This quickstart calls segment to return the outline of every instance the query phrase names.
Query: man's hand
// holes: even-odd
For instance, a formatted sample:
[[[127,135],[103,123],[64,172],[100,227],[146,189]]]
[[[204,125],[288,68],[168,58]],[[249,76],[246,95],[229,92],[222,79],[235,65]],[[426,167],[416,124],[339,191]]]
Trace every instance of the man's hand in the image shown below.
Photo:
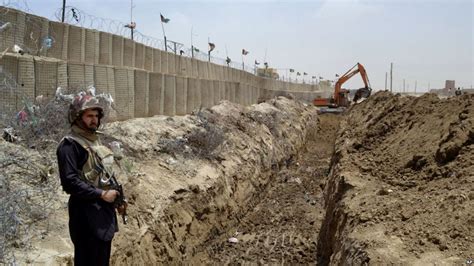
[[[126,215],[126,210],[128,206],[128,204],[125,200],[123,203],[123,204],[117,207],[117,210],[120,215]]]
[[[104,190],[103,192],[102,190],[101,199],[109,203],[113,203],[114,202],[116,197],[120,194],[117,190]]]

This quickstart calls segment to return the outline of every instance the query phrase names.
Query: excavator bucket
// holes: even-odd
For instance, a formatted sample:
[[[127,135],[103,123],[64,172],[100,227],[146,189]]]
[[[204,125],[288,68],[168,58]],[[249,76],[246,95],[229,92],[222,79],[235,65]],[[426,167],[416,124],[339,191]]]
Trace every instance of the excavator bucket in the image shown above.
[[[357,101],[363,98],[367,98],[370,97],[372,89],[368,87],[364,87],[359,89],[358,89],[355,94],[353,100],[354,103],[357,103]]]

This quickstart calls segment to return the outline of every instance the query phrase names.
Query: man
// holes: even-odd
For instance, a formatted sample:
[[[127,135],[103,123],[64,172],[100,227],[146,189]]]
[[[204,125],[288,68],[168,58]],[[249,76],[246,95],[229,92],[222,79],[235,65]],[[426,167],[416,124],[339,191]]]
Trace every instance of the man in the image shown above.
[[[118,190],[110,189],[112,172],[113,154],[109,149],[101,144],[97,131],[104,115],[104,111],[97,98],[90,94],[81,93],[74,97],[69,112],[69,121],[71,125],[71,133],[63,138],[57,149],[57,154],[60,178],[63,190],[70,195],[68,204],[69,214],[69,228],[71,239],[74,245],[74,262],[75,266],[86,265],[109,265],[112,238],[118,230],[117,220],[114,206],[114,202],[119,195]],[[126,206],[124,205],[118,208],[120,213],[124,212]]]

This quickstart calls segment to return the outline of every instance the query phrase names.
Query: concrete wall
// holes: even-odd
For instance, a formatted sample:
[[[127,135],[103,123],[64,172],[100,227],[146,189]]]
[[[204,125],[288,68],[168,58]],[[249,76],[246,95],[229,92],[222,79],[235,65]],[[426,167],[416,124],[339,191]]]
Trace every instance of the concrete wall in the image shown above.
[[[8,51],[0,59],[0,78],[8,75],[11,85],[0,87],[0,111],[18,111],[22,106],[21,100],[41,95],[52,97],[58,86],[67,87],[76,91],[81,90],[93,85],[101,92],[110,92],[116,101],[117,115],[118,119],[124,119],[162,114],[169,115],[184,115],[201,106],[209,108],[224,99],[244,105],[254,104],[260,99],[291,92],[298,99],[310,101],[315,97],[323,94],[318,85],[296,84],[258,77],[245,71],[177,55],[146,46],[123,37],[107,33],[52,21],[16,10],[0,7],[0,21],[12,23],[12,27],[0,33],[0,51]],[[15,44],[22,46],[28,54],[22,56],[13,53],[12,49]],[[55,40],[50,48],[41,46],[45,37]]]

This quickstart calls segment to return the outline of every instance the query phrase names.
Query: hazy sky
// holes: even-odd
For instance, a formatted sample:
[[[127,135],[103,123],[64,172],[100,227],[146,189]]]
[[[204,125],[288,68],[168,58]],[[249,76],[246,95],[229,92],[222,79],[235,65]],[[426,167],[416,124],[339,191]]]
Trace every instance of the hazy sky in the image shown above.
[[[220,0],[168,1],[134,0],[133,14],[138,30],[147,35],[162,39],[162,32],[159,13],[172,20],[164,26],[168,39],[178,41],[190,47],[192,27],[194,32],[193,43],[202,50],[206,50],[208,37],[216,46],[215,56],[225,58],[226,54],[235,61],[241,62],[241,48],[251,51],[245,58],[245,62],[251,64],[256,59],[263,63],[265,56],[271,67],[284,69],[289,68],[333,80],[335,73],[342,74],[359,61],[366,67],[372,87],[376,89],[385,89],[385,73],[390,71],[390,62],[394,63],[393,88],[397,91],[401,90],[405,78],[407,90],[413,91],[417,80],[417,91],[426,91],[429,83],[432,88],[442,88],[446,79],[456,79],[456,86],[471,87],[474,82],[474,26],[473,21],[474,5],[472,0],[337,0],[315,1],[242,1]],[[68,4],[95,16],[128,22],[130,18],[130,1],[114,0],[67,0]],[[37,0],[19,1],[9,0],[18,3],[26,2],[33,13],[53,19],[55,11],[63,4],[61,0]],[[354,77],[344,85],[350,89],[362,87],[361,77]]]

